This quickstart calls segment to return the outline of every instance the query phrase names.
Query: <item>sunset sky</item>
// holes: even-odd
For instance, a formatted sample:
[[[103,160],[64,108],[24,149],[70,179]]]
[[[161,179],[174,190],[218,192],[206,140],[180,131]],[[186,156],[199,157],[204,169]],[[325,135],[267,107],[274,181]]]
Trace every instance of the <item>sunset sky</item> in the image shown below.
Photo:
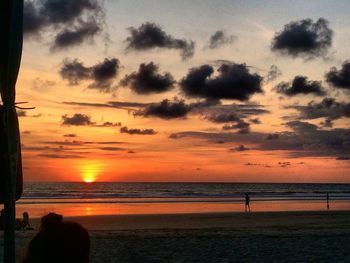
[[[24,177],[26,181],[121,181],[288,182],[350,182],[350,17],[349,1],[274,1],[146,0],[105,0],[26,0],[24,15],[25,36],[21,70],[17,84],[17,102],[29,102],[25,105],[35,110],[19,111],[22,142]]]

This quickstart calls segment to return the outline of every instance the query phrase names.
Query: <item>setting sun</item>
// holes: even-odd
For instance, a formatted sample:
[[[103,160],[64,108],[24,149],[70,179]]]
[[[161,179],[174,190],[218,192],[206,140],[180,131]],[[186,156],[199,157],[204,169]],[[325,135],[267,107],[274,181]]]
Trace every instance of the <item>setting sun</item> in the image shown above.
[[[79,171],[81,175],[82,179],[85,183],[91,183],[96,181],[99,174],[100,174],[101,170],[101,166],[99,163],[95,162],[85,162],[79,166]]]

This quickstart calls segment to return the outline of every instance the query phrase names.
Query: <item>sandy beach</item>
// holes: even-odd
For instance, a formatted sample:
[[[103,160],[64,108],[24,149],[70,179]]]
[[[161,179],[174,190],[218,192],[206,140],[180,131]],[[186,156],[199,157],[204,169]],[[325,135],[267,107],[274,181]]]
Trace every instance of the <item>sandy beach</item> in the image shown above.
[[[79,222],[88,229],[91,237],[91,262],[350,262],[350,211],[308,211],[306,212],[270,212],[236,213],[175,214],[153,215],[127,215],[66,217],[66,220]],[[23,255],[26,246],[36,231],[17,231],[16,235],[18,260]],[[37,230],[39,223],[39,219],[33,219],[32,224]],[[1,232],[1,245],[3,242],[3,236]]]

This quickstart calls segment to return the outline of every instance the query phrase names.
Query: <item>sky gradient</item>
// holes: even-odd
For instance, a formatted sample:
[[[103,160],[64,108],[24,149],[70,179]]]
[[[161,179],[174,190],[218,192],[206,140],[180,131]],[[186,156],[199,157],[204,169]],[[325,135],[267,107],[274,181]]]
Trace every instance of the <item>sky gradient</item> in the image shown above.
[[[42,1],[26,1],[24,21],[25,37],[21,70],[17,84],[17,102],[26,101],[35,110],[19,111],[25,181],[109,181],[278,182],[350,182],[350,69],[349,56],[350,6],[347,1],[202,1],[145,1],[46,0]]]

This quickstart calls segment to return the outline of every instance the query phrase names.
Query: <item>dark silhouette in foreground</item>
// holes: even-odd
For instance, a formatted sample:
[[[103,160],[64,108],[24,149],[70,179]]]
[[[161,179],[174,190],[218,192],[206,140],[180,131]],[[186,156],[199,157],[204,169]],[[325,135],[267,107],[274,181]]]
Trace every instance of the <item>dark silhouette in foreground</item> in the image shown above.
[[[330,209],[329,202],[329,195],[327,192],[326,196],[327,208],[328,211]]]
[[[246,211],[250,212],[250,198],[248,193],[246,193],[245,198],[245,212],[248,212]]]
[[[41,226],[39,231],[35,237],[31,241],[28,247],[27,255],[26,255],[22,263],[42,263],[46,262],[57,263],[89,263],[90,240],[88,231],[79,224],[74,222],[64,222],[62,216],[54,213],[50,213],[41,219]]]

